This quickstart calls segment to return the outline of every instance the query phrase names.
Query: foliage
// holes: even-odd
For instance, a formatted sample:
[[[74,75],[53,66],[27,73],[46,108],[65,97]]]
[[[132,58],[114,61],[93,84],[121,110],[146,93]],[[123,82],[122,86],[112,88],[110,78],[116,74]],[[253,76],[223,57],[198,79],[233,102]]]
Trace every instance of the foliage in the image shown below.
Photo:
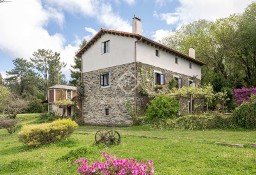
[[[95,162],[90,165],[88,165],[88,160],[84,158],[78,159],[75,163],[79,165],[78,172],[79,173],[83,175],[87,175],[106,174],[117,175],[121,174],[132,175],[152,175],[154,172],[153,161],[149,160],[148,160],[145,164],[143,160],[140,162],[133,158],[131,159],[118,159],[114,156],[110,155],[108,155],[104,152],[102,152],[102,156],[105,160],[105,162],[103,161],[99,161]]]
[[[45,112],[45,109],[44,104],[43,104],[41,99],[30,99],[28,104],[28,108],[26,110],[27,113],[40,113]]]
[[[17,59],[13,60],[14,67],[11,71],[7,71],[8,78],[6,78],[6,80],[7,84],[14,93],[23,98],[29,99],[30,98],[38,97],[42,96],[41,89],[43,85],[42,79],[38,76],[33,69],[33,64],[25,59],[21,58],[15,58]]]
[[[79,148],[78,148],[74,150],[69,151],[68,153],[61,157],[56,160],[59,161],[66,161],[71,163],[72,161],[72,163],[76,160],[81,157],[83,157],[87,156],[88,152],[86,148],[85,147],[81,147]]]
[[[250,87],[256,85],[256,65],[255,58],[256,33],[255,31],[256,23],[255,19],[256,15],[256,3],[254,2],[247,7],[244,13],[240,14],[235,14],[225,18],[218,19],[214,22],[210,22],[205,20],[198,20],[183,26],[166,38],[162,40],[162,43],[183,53],[187,54],[190,47],[193,47],[196,51],[197,58],[207,64],[202,68],[202,84],[206,84],[210,83],[214,86],[214,91],[219,92],[223,87],[238,88],[245,86]]]
[[[256,100],[251,101],[253,102],[245,102],[240,105],[240,106],[235,109],[232,115],[233,117],[234,122],[237,126],[245,128],[256,128]]]
[[[156,97],[148,104],[148,108],[146,112],[147,119],[151,122],[156,122],[162,120],[162,119],[173,118],[176,116],[177,116],[179,109],[179,103],[175,98],[165,95],[161,95]]]
[[[173,128],[186,129],[192,130],[211,129],[215,129],[219,128],[223,129],[228,128],[232,128],[233,126],[232,119],[230,116],[226,116],[219,114],[202,114],[200,115],[188,115],[180,117],[170,123],[169,127]]]
[[[60,140],[66,138],[72,134],[72,133],[78,126],[75,122],[70,120],[71,119],[65,119],[61,120],[57,120],[51,123],[28,125],[23,126],[21,130],[18,135],[19,135],[19,140],[23,142],[25,144],[29,146],[37,146],[39,145],[52,143],[58,140]]]
[[[2,108],[4,117],[5,116],[6,116],[10,118],[16,118],[17,114],[24,112],[26,110],[28,106],[28,102],[18,97],[14,94],[10,94],[9,96],[2,101],[3,105]]]
[[[47,95],[47,93],[48,87],[57,84],[63,84],[64,82],[63,77],[64,79],[64,75],[61,73],[61,69],[65,67],[66,65],[65,63],[60,61],[60,54],[56,52],[51,51],[53,50],[38,49],[37,51],[33,53],[33,57],[31,59],[31,63],[32,61],[34,67],[36,68],[39,73],[42,78],[43,76],[44,83],[43,88],[45,98]]]
[[[9,89],[6,87],[2,85],[0,85],[0,112],[3,112],[5,103],[5,100],[9,97],[10,93]]]
[[[81,81],[81,67],[82,69],[81,62],[82,58],[74,57],[74,65],[71,65],[72,70],[71,68],[70,72],[71,70],[71,80],[69,82],[71,85],[78,86]],[[84,39],[80,45],[80,49],[81,49],[86,45],[87,41],[85,40]]]
[[[234,97],[237,105],[243,104],[242,103],[247,101],[247,102],[251,100],[251,98],[250,100],[251,95],[256,95],[256,88],[246,88],[244,87],[240,89],[234,89]]]
[[[12,119],[4,117],[0,117],[0,128],[5,128],[8,132],[10,134],[14,133],[16,130],[16,125],[18,121],[16,120],[18,119]]]
[[[60,116],[53,112],[48,112],[50,113],[44,113],[40,114],[40,120],[44,122],[48,122],[53,121],[60,118]]]

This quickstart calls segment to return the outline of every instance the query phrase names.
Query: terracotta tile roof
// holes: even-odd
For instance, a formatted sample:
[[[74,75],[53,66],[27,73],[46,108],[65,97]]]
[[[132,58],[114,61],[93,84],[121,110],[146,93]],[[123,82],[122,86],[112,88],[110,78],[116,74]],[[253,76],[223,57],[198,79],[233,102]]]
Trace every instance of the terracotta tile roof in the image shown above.
[[[110,34],[124,36],[135,38],[141,41],[154,46],[165,51],[169,53],[171,53],[187,60],[195,63],[200,65],[204,65],[206,64],[202,62],[186,55],[168,47],[164,45],[154,41],[150,39],[145,37],[138,34],[126,32],[113,30],[103,29],[101,29],[85,46],[76,53],[77,58],[78,57],[81,57],[84,52],[88,49],[90,48],[90,46],[94,44],[102,35],[107,33]]]

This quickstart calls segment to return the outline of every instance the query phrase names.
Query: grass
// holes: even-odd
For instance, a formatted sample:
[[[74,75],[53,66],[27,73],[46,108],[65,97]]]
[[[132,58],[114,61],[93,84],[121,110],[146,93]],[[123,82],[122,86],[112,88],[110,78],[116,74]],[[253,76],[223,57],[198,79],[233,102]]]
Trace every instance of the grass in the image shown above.
[[[76,174],[77,166],[71,162],[65,160],[71,150],[81,150],[81,147],[86,148],[86,153],[82,151],[90,161],[94,161],[99,160],[102,151],[115,155],[120,158],[135,158],[139,160],[143,159],[145,160],[149,159],[154,161],[155,171],[157,175],[183,174],[256,174],[256,148],[233,148],[224,146],[216,145],[215,142],[238,143],[245,144],[256,143],[256,130],[212,130],[200,131],[178,130],[169,130],[153,129],[148,126],[137,126],[121,128],[110,128],[86,126],[82,126],[77,129],[69,139],[53,144],[41,146],[36,148],[30,148],[23,145],[17,138],[17,133],[10,135],[5,129],[0,129],[0,175],[18,174],[34,175],[55,174],[61,175],[72,174]],[[121,135],[121,144],[117,146],[112,146],[108,148],[101,146],[93,145],[95,132],[100,129],[116,129]],[[25,124],[38,123],[38,114],[25,114],[18,116],[23,126]],[[74,156],[75,151],[73,151],[72,156]]]

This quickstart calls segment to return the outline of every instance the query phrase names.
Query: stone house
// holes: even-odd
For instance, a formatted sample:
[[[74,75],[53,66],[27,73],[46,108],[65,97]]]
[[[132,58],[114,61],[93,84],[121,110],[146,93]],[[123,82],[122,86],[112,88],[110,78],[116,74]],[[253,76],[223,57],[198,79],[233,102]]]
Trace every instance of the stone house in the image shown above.
[[[48,112],[53,112],[59,115],[62,115],[63,113],[63,106],[60,106],[56,104],[57,101],[62,100],[70,100],[70,101],[75,97],[77,96],[77,87],[73,86],[61,85],[55,85],[48,88]],[[75,110],[75,106],[73,105],[68,105],[66,110],[64,116],[71,116],[73,115]]]
[[[145,37],[141,35],[142,29],[141,19],[133,17],[132,33],[113,30],[101,29],[75,56],[82,58],[82,79],[84,87],[84,99],[82,103],[82,113],[85,123],[96,125],[132,125],[132,116],[138,114],[145,98],[145,90],[154,90],[159,89],[163,91],[168,89],[168,82],[175,79],[177,88],[191,84],[196,85],[200,84],[201,76],[201,66],[205,64],[195,59],[195,51],[191,48],[188,56]],[[185,104],[182,109],[189,110],[189,104]]]

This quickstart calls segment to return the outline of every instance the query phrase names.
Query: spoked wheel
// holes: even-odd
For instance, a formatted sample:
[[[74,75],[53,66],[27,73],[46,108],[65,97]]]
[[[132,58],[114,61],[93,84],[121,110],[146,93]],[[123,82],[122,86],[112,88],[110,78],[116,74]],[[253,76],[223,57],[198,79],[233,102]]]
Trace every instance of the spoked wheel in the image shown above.
[[[100,130],[96,132],[95,137],[95,143],[98,144],[101,142],[103,143],[105,139],[105,132],[102,130]]]
[[[121,140],[120,134],[116,131],[111,130],[107,132],[106,135],[105,139],[105,143],[107,146],[115,144],[118,144],[116,145],[120,144]]]

